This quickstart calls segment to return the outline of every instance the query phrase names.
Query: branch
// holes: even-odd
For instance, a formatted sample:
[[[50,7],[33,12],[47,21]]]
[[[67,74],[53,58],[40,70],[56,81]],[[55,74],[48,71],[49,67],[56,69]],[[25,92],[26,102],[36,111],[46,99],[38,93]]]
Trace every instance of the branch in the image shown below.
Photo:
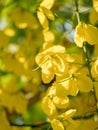
[[[50,124],[49,122],[45,122],[40,124],[31,125],[33,124],[22,124],[22,125],[10,122],[11,127],[12,126],[21,127],[30,127],[35,128],[42,127],[42,126]]]
[[[89,119],[93,117],[94,117],[95,114],[93,112],[92,114],[83,116],[77,116],[72,118],[75,120],[84,119],[85,120]]]

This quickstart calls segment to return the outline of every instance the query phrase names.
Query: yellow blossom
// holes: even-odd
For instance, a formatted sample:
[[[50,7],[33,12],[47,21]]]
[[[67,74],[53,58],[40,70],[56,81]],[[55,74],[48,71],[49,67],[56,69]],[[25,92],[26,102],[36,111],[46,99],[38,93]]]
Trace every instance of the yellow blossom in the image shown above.
[[[48,83],[54,78],[54,75],[60,75],[65,72],[67,66],[66,65],[66,61],[65,63],[66,58],[65,49],[63,46],[57,45],[55,46],[53,46],[41,52],[37,55],[35,61],[36,59],[36,63],[40,66],[38,67],[41,67],[42,71],[42,78],[43,82]]]
[[[98,42],[98,37],[97,39],[98,35],[98,29],[92,25],[83,23],[84,22],[81,22],[77,25],[76,30],[74,40],[77,46],[82,47],[83,47],[83,43],[86,42],[87,42],[91,45],[97,44]]]

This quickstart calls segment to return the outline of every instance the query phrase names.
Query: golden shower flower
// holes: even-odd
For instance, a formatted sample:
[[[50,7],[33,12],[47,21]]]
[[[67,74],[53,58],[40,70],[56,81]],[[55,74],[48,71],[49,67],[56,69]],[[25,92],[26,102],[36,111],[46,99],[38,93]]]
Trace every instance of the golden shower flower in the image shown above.
[[[54,45],[56,46],[53,46],[41,52],[37,55],[35,61],[36,59],[36,63],[40,66],[38,67],[41,67],[42,71],[42,79],[44,83],[49,83],[54,77],[54,75],[60,75],[64,73],[67,67],[66,58],[65,49],[64,47],[59,45]]]
[[[81,22],[77,25],[76,30],[74,40],[77,46],[82,47],[83,47],[83,43],[86,42],[87,42],[91,45],[97,44],[98,42],[98,37],[97,39],[98,35],[98,29],[92,25],[83,23],[84,22]]]

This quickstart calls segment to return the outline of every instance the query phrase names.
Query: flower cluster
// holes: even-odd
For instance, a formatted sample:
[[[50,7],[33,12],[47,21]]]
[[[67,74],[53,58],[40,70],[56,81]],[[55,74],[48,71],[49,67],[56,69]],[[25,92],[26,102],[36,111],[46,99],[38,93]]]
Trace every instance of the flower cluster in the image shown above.
[[[64,46],[60,45],[51,45],[50,47],[50,41],[53,42],[53,34],[52,36],[50,31],[48,33],[44,30],[45,43],[47,40],[47,46],[43,46],[43,48],[35,58],[36,62],[41,69],[42,76],[42,80],[43,82],[48,84],[49,83],[53,80],[52,86],[49,87],[45,96],[42,100],[42,107],[45,113],[48,117],[51,123],[53,130],[58,130],[58,129],[62,130],[66,129],[71,126],[70,125],[74,124],[73,116],[77,110],[75,108],[71,108],[70,105],[70,96],[72,97],[76,96],[80,93],[88,93],[92,91],[94,91],[96,97],[98,100],[98,87],[96,87],[98,83],[98,59],[96,55],[96,46],[98,43],[98,37],[97,39],[98,33],[98,29],[94,26],[83,22],[79,22],[79,23],[76,27],[76,29],[74,39],[76,46],[80,48],[80,51],[76,53],[69,54]],[[94,53],[88,54],[88,51],[86,45],[88,44],[92,47],[95,45]],[[47,9],[50,9],[53,4],[53,0],[47,1],[48,5],[49,3],[49,8]],[[41,8],[40,12],[43,8],[42,5],[46,6],[45,0],[40,4]],[[45,27],[42,28],[46,28],[46,25],[42,23],[41,18],[39,19],[41,22],[42,26],[45,26]],[[48,19],[47,13],[44,12],[44,15],[46,15]],[[52,16],[51,12],[49,16]],[[50,5],[51,2],[51,7]],[[38,14],[39,16],[39,11]],[[47,24],[48,27],[48,22]]]

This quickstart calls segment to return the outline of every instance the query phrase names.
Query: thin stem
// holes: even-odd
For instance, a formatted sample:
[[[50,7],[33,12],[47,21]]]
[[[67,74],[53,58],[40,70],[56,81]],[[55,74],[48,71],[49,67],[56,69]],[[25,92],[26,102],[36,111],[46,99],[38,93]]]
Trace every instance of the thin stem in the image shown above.
[[[83,116],[77,116],[72,118],[75,120],[84,119],[85,120],[89,119],[93,117],[94,117],[95,114],[93,113],[89,114],[91,115]]]
[[[71,79],[73,76],[73,74],[70,75],[70,76],[66,78],[59,81],[56,81],[56,83],[61,83]]]
[[[76,13],[78,24],[80,22],[80,18],[79,9],[79,0],[75,0],[76,9]]]
[[[49,58],[48,58],[43,61],[42,62],[39,66],[32,70],[34,71],[38,70],[41,66],[49,60]]]
[[[23,127],[29,127],[36,128],[41,127],[45,125],[50,124],[49,122],[46,122],[39,124],[34,125],[30,124],[21,124],[23,125],[12,123],[10,122],[11,127],[12,126]]]
[[[66,62],[70,64],[75,64],[83,66],[84,64],[77,62]]]
[[[79,24],[80,21],[80,17],[78,12],[76,12],[77,20]]]
[[[88,68],[89,74],[89,76],[91,79],[93,83],[94,81],[91,71],[91,64],[90,66],[91,62],[90,59],[87,53],[87,49],[85,44],[87,43],[84,43],[83,46],[84,57],[86,61],[86,64]],[[97,98],[96,97],[94,85],[93,86],[93,91],[94,97],[96,104],[96,112],[97,110]]]
[[[89,75],[92,81],[93,81],[93,77],[92,77],[90,64],[91,63],[89,59],[89,57],[87,53],[87,50],[85,44],[87,43],[84,43],[83,47],[83,51],[84,53],[87,66],[88,67]]]

